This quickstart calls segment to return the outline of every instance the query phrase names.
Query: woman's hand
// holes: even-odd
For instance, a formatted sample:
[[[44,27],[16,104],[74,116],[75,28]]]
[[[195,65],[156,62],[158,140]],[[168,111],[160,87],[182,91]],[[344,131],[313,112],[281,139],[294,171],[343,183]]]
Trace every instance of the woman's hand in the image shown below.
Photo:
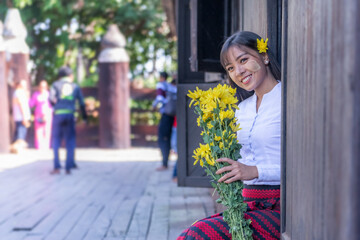
[[[222,168],[217,171],[216,174],[220,174],[226,172],[228,172],[218,180],[218,182],[222,182],[229,183],[239,180],[251,180],[255,178],[258,178],[258,171],[256,166],[249,166],[236,161],[232,160],[228,158],[222,158],[215,160],[218,162],[226,162],[230,164],[231,165]]]

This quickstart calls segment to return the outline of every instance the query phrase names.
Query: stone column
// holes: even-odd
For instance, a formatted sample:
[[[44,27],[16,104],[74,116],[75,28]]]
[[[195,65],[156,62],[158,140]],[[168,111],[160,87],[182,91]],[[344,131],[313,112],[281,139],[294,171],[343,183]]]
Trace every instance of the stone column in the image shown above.
[[[100,54],[98,59],[99,65],[99,79],[98,88],[100,104],[100,110],[99,143],[100,147],[109,148],[126,148],[130,147],[130,111],[128,102],[129,100],[130,94],[128,74],[129,70],[129,58],[124,48],[126,44],[125,38],[116,25],[111,25],[108,30],[103,39],[101,45],[103,49]]]
[[[13,8],[8,10],[5,19],[3,36],[4,36],[7,55],[7,63],[8,67],[7,76],[8,84],[13,85],[23,79],[27,80],[30,89],[30,82],[29,75],[27,70],[27,66],[29,58],[29,48],[25,41],[27,35],[27,31],[21,19],[20,14],[18,9]]]
[[[5,76],[6,67],[5,50],[5,46],[2,35],[3,31],[3,25],[1,21],[0,22],[0,104],[0,113],[1,111],[0,118],[0,128],[2,132],[2,136],[0,139],[0,153],[5,153],[9,152],[10,140],[10,123],[9,112],[8,91],[8,87],[7,82]]]

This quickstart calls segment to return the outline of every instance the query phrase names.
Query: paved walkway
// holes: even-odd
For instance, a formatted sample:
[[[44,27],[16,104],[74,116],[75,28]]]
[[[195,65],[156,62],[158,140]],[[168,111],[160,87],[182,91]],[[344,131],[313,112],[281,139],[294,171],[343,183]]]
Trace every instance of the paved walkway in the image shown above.
[[[0,154],[0,240],[60,240],[64,239],[73,240],[89,239],[96,240],[109,240],[120,239],[129,240],[142,239],[157,240],[176,239],[182,230],[198,219],[214,213],[214,206],[208,189],[194,188],[181,188],[171,181],[171,170],[160,172],[153,171],[161,163],[158,149],[145,149],[136,148],[127,150],[113,150],[81,149],[76,152],[79,170],[74,170],[71,175],[62,174],[55,176],[48,175],[52,165],[52,153],[33,150],[28,150],[17,155]],[[64,160],[64,152],[60,153]]]

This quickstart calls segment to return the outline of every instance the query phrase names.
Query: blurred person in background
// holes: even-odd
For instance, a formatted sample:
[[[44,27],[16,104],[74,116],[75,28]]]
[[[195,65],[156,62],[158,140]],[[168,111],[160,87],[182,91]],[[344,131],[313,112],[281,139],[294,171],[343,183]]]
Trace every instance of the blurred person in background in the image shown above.
[[[12,111],[13,117],[15,124],[15,132],[14,141],[11,147],[10,151],[13,153],[17,153],[21,149],[26,148],[28,145],[26,141],[27,129],[30,125],[31,114],[29,104],[29,93],[27,89],[27,80],[20,80],[17,84],[16,82],[15,90],[13,94],[12,101]]]
[[[173,126],[172,128],[171,141],[171,148],[173,152],[176,156],[177,158],[177,119],[175,115]],[[173,171],[172,180],[175,182],[177,182],[177,160],[176,160]]]
[[[168,162],[171,146],[171,137],[172,129],[176,112],[176,98],[177,90],[175,81],[173,81],[171,85],[168,81],[167,83],[168,74],[165,72],[161,72],[159,81],[156,86],[156,93],[157,95],[155,100],[153,103],[153,108],[158,107],[161,114],[160,122],[158,128],[158,144],[161,151],[162,157],[162,165],[155,170],[159,171],[168,170]]]
[[[61,167],[59,157],[59,149],[61,145],[62,138],[65,137],[66,153],[66,162],[65,166],[66,174],[70,174],[72,168],[77,168],[74,157],[75,157],[76,138],[75,123],[76,100],[79,104],[83,121],[87,122],[87,117],[84,100],[80,87],[75,83],[73,82],[74,78],[72,68],[65,66],[59,69],[58,76],[58,80],[54,82],[50,90],[50,94],[49,98],[54,110],[52,128],[52,144],[54,152],[54,168],[49,174],[60,174],[60,169]]]
[[[35,135],[34,133],[35,143],[35,149],[49,149],[50,147],[51,130],[52,118],[52,107],[49,100],[49,96],[48,85],[46,81],[42,79],[38,86],[38,90],[34,92],[30,100],[30,107],[34,109],[34,127]]]

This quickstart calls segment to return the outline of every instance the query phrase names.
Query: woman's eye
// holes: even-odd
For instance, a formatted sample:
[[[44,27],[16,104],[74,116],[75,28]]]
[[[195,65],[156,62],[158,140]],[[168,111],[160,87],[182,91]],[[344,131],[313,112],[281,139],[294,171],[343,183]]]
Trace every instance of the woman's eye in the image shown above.
[[[231,72],[233,69],[233,67],[228,67],[227,70],[229,72]]]
[[[240,59],[240,63],[244,63],[249,59],[245,58],[241,58],[243,59]]]

